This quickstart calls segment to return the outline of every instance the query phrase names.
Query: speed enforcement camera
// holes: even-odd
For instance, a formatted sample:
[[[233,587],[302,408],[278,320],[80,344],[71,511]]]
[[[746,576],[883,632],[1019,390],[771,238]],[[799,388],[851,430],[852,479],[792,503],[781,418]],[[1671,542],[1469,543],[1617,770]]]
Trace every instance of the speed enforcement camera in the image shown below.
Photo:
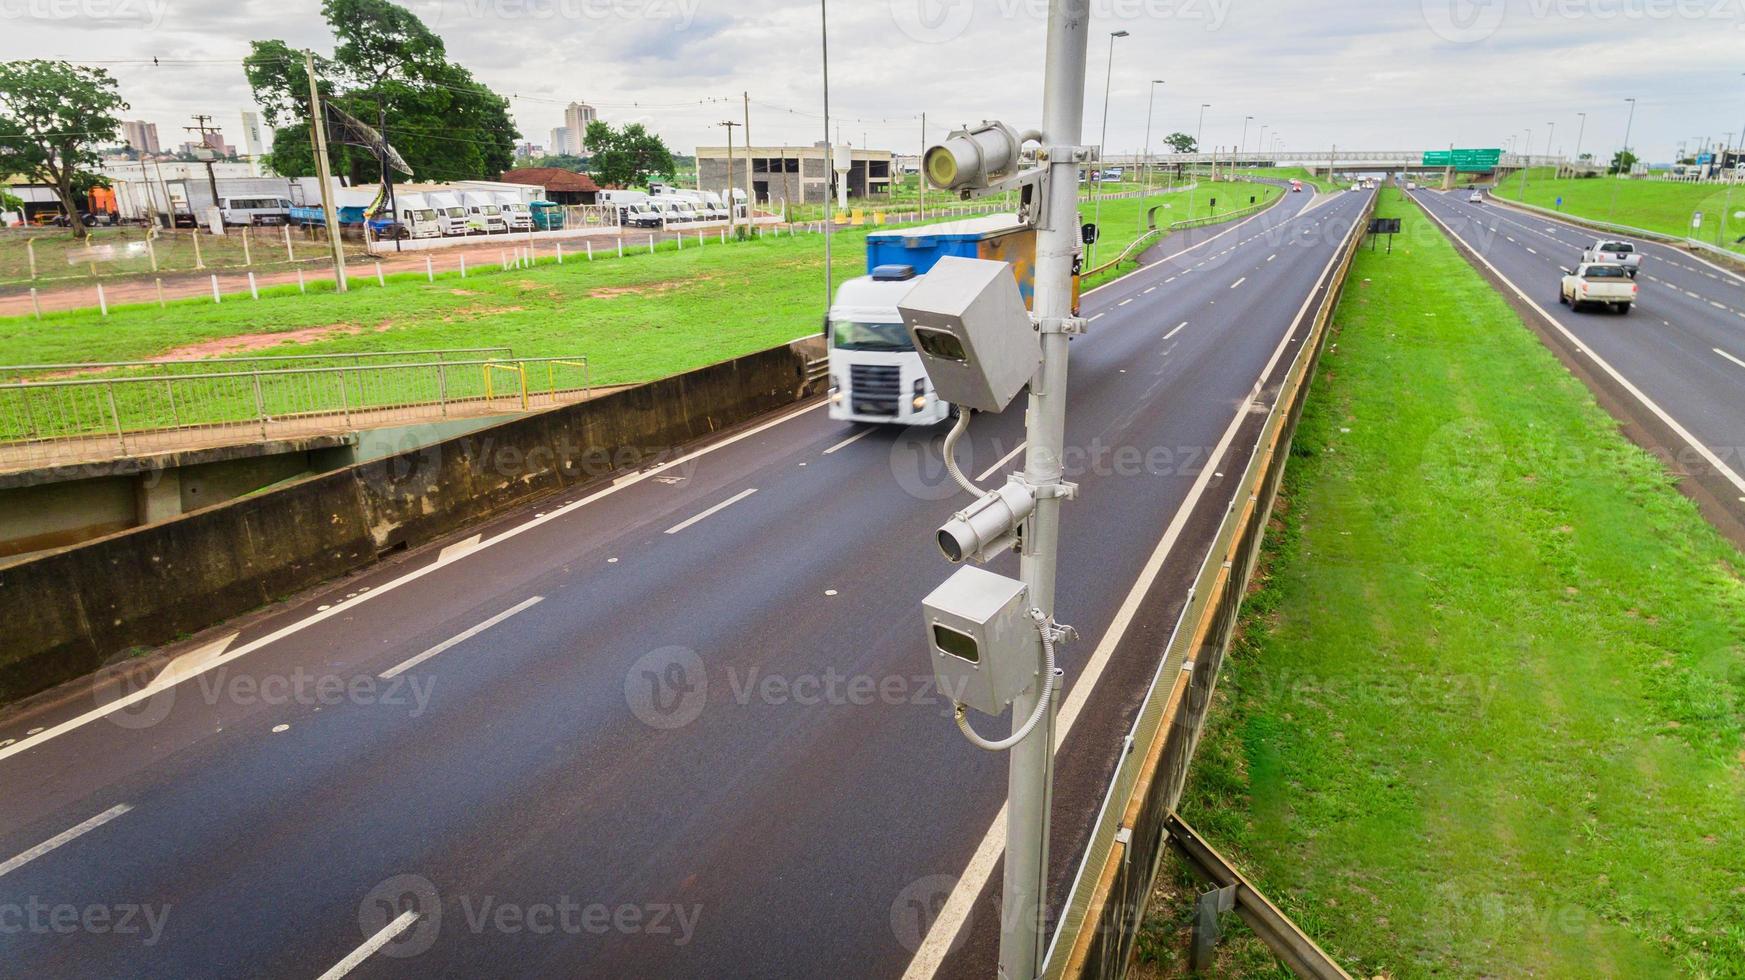
[[[941,258],[897,306],[928,376],[940,398],[957,405],[985,412],[1002,412],[1034,374],[1041,361],[1041,345],[1009,263],[949,256]]]
[[[1011,127],[999,122],[984,121],[975,127],[953,132],[944,143],[929,148],[924,154],[923,167],[927,180],[941,190],[967,191],[982,188],[1016,173],[1020,164],[1022,143],[1019,136]]]
[[[1019,581],[974,567],[961,568],[922,601],[932,663],[940,691],[957,702],[987,714],[998,715],[1017,697],[1038,681],[1040,635],[1029,613],[1027,586]]]

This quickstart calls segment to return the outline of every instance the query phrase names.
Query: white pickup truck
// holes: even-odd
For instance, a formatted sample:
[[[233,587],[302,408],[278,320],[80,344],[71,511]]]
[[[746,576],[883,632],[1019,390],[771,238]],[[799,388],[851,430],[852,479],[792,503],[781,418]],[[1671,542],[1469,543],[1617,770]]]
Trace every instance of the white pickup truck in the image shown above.
[[[1581,262],[1586,263],[1619,265],[1625,268],[1629,277],[1634,279],[1640,270],[1643,255],[1631,242],[1613,239],[1597,239],[1582,253]]]
[[[1577,311],[1588,305],[1601,306],[1620,313],[1628,313],[1637,297],[1639,289],[1626,267],[1615,263],[1584,263],[1573,270],[1565,269],[1560,288],[1559,301]]]

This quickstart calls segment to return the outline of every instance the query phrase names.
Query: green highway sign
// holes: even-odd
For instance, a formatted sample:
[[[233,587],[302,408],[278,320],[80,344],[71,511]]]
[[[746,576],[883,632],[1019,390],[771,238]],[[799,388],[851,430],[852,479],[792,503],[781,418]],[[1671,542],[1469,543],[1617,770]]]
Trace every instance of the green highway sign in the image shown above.
[[[1487,149],[1461,149],[1433,151],[1427,151],[1423,153],[1421,165],[1427,167],[1447,167],[1451,165],[1459,172],[1487,172],[1495,170],[1502,154],[1502,149],[1491,148]]]

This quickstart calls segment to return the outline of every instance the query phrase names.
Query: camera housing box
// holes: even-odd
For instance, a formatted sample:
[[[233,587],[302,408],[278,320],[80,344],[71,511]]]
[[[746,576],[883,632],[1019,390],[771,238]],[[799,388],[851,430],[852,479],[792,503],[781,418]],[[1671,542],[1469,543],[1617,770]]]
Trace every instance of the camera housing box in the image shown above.
[[[899,302],[899,312],[938,396],[953,404],[985,412],[1001,412],[1033,377],[1041,361],[1040,343],[1010,264],[999,261],[943,256]]]
[[[923,600],[924,622],[938,688],[949,698],[990,715],[1000,715],[1013,699],[1038,681],[1041,636],[1030,616],[1027,589],[1025,583],[968,565],[961,568]]]

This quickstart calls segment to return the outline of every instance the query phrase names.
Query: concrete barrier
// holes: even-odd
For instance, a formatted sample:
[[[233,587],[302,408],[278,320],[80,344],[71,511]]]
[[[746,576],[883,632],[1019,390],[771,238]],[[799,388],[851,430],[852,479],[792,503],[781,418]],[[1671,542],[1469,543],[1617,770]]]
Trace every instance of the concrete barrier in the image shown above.
[[[284,487],[64,548],[0,570],[0,617],[8,634],[0,649],[0,703],[16,700],[98,669],[133,649],[154,647],[372,563],[387,553],[417,545],[547,494],[582,487],[674,455],[680,447],[817,393],[817,379],[807,366],[822,353],[822,340],[810,338],[571,405],[536,413],[420,448],[303,479]]]

